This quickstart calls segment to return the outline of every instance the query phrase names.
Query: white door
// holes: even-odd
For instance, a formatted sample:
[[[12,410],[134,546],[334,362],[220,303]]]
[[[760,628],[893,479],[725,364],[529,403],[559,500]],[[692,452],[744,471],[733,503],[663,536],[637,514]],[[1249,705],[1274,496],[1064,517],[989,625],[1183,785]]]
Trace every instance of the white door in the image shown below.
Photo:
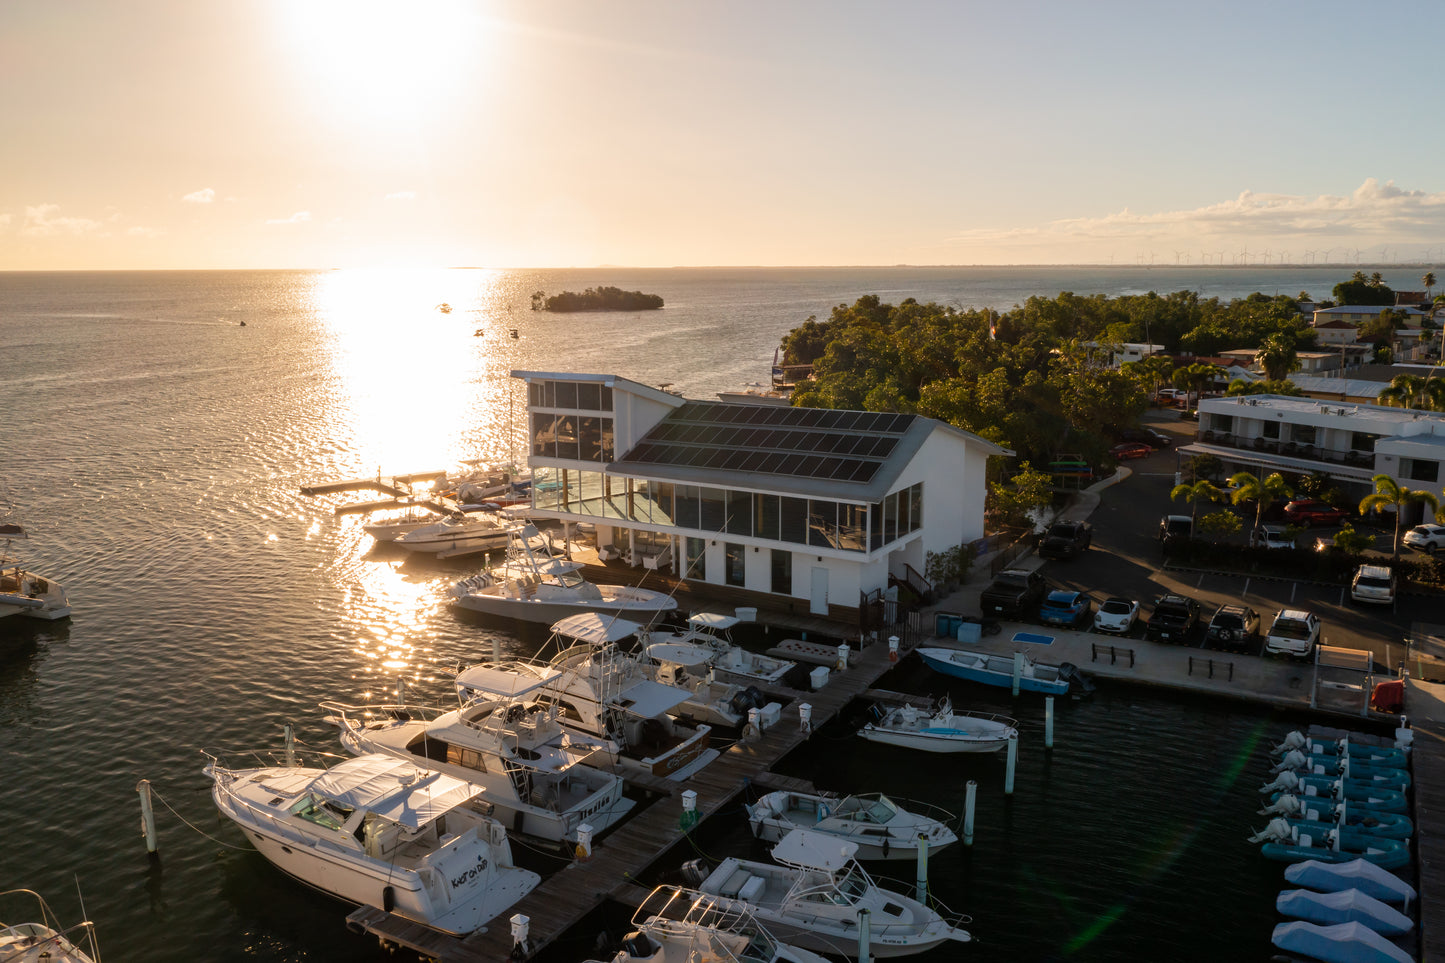
[[[828,612],[828,581],[829,570],[825,567],[812,567],[810,607],[810,613],[827,616]]]

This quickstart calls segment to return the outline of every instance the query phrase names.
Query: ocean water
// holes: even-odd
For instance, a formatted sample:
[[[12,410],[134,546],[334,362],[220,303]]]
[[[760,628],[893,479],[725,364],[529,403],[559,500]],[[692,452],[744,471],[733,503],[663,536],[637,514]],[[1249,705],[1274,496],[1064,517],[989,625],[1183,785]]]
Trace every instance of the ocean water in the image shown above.
[[[30,567],[65,584],[76,610],[69,622],[0,624],[0,812],[8,829],[0,885],[40,890],[67,921],[90,915],[107,961],[381,960],[376,942],[344,931],[345,908],[280,876],[213,810],[201,748],[275,748],[287,723],[309,747],[337,749],[318,702],[388,700],[401,678],[411,699],[443,699],[456,661],[533,652],[546,633],[458,617],[445,603],[446,591],[475,561],[423,562],[374,548],[355,517],[333,514],[341,499],[308,499],[298,489],[319,481],[444,468],[464,458],[505,459],[524,449],[522,392],[509,370],[609,371],[648,384],[671,382],[693,398],[764,379],[782,333],[864,294],[1003,309],[1034,294],[1200,290],[1205,296],[1308,291],[1322,298],[1348,269],[838,268],[539,271],[0,273],[0,495],[33,535],[12,548]],[[958,809],[968,777],[980,780],[980,843],[934,860],[935,894],[975,919],[973,956],[1091,960],[1265,958],[1280,870],[1245,847],[1265,744],[1294,723],[1260,711],[1124,690],[1060,706],[1059,746],[1041,750],[1042,705],[1026,700],[1011,708],[1026,731],[1016,794],[1003,798],[1001,759],[900,766],[842,732],[824,733],[790,767],[832,788],[887,791]],[[666,309],[633,315],[553,316],[529,310],[531,294],[607,284],[663,295]],[[137,781],[149,779],[158,796],[159,860],[148,860],[140,833]],[[988,692],[958,688],[955,702],[1010,709]],[[1387,284],[1412,287],[1416,271],[1385,268]],[[897,685],[941,692],[937,679],[903,677]],[[718,847],[749,845],[719,821]]]

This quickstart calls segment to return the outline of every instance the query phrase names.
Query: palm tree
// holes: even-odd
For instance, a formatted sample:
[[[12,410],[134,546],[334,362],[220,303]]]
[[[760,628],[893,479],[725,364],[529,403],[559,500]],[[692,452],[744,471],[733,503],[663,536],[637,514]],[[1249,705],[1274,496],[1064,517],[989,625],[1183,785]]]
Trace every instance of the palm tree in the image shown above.
[[[1205,386],[1213,382],[1218,372],[1215,366],[1197,362],[1188,366],[1175,369],[1173,376],[1173,382],[1175,387],[1191,392],[1197,396],[1201,394]]]
[[[1422,278],[1422,282],[1426,287],[1427,301],[1431,300],[1430,293],[1437,281],[1436,275],[1432,272],[1427,271]]]
[[[1273,381],[1281,381],[1286,379],[1289,373],[1299,367],[1297,352],[1292,339],[1282,333],[1268,336],[1260,345],[1255,360],[1264,369],[1267,379]]]
[[[1423,398],[1425,379],[1414,375],[1402,374],[1394,377],[1388,386],[1380,391],[1378,398],[1379,403],[1383,405],[1406,408],[1422,407],[1419,403]]]
[[[1392,557],[1397,559],[1399,554],[1402,510],[1404,505],[1416,503],[1426,505],[1438,515],[1441,509],[1440,501],[1432,492],[1420,490],[1412,490],[1400,484],[1389,474],[1381,473],[1373,477],[1375,492],[1364,497],[1359,504],[1359,511],[1362,515],[1369,511],[1383,509],[1387,506],[1393,507],[1395,515],[1395,525]]]
[[[1277,501],[1288,500],[1293,494],[1278,471],[1270,474],[1262,481],[1251,473],[1241,471],[1232,476],[1229,481],[1233,490],[1231,500],[1233,504],[1238,505],[1250,501],[1255,501],[1257,505],[1255,527],[1260,527],[1265,509]]]
[[[1213,502],[1219,501],[1225,497],[1225,493],[1207,479],[1201,479],[1191,484],[1185,482],[1175,486],[1170,493],[1171,500],[1182,497],[1191,503],[1191,529],[1192,531],[1197,514],[1198,503],[1202,500]]]

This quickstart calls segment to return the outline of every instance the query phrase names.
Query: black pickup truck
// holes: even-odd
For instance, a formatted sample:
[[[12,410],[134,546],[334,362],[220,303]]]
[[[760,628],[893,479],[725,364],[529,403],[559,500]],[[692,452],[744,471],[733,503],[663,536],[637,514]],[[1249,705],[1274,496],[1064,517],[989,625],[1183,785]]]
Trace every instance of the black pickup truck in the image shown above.
[[[1065,521],[1052,524],[1039,543],[1038,553],[1042,558],[1071,559],[1080,555],[1090,547],[1092,538],[1092,527],[1088,522],[1078,521]]]
[[[981,593],[980,600],[982,612],[985,616],[1022,616],[1039,604],[1047,590],[1047,584],[1041,573],[1020,569],[1004,569],[996,575],[992,584]]]
[[[1146,625],[1146,638],[1151,641],[1179,644],[1188,644],[1200,623],[1200,607],[1197,601],[1188,597],[1173,595],[1165,595],[1158,598]]]

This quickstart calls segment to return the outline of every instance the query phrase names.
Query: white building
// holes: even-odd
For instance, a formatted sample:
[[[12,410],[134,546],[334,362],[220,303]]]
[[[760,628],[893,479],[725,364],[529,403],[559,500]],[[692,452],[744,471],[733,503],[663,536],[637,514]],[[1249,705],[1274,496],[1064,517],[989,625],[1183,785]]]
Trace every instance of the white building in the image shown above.
[[[611,375],[513,371],[527,382],[534,511],[540,516],[595,525],[599,550],[690,579],[807,601],[810,613],[828,614],[829,606],[855,608],[863,594],[887,588],[889,574],[925,573],[927,557],[983,536],[987,458],[1013,453],[969,432],[921,416],[692,400]]]
[[[1199,405],[1199,427],[1195,442],[1177,449],[1182,458],[1207,453],[1221,458],[1229,472],[1244,470],[1260,476],[1277,471],[1288,475],[1324,472],[1351,498],[1358,499],[1374,490],[1373,475],[1388,474],[1404,487],[1441,494],[1445,456],[1445,414],[1369,404],[1356,404],[1274,395],[1257,395],[1202,400]]]

